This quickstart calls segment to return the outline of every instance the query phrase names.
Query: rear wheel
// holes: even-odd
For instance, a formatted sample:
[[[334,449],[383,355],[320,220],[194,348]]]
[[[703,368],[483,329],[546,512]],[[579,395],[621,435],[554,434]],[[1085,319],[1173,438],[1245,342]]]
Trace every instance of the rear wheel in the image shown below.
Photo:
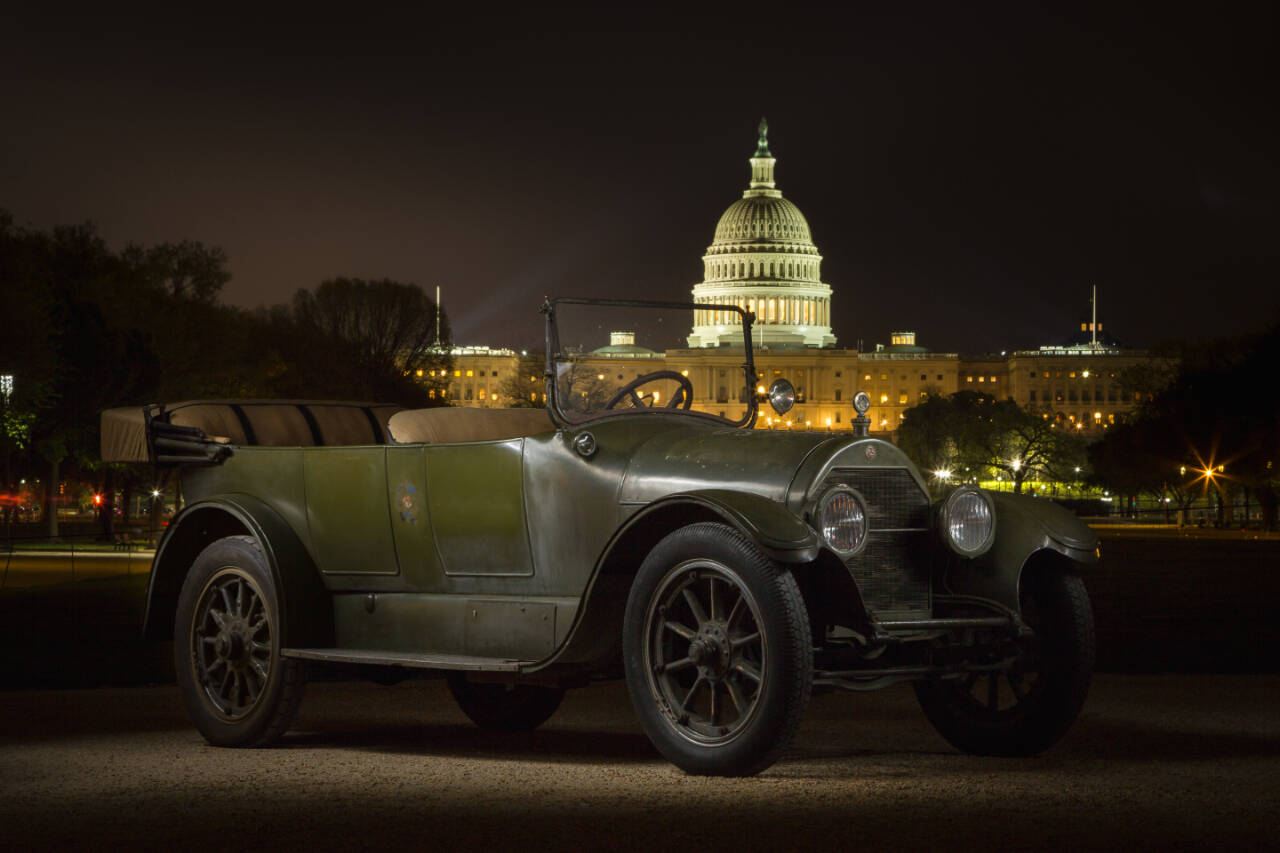
[[[246,536],[233,536],[214,541],[197,556],[180,591],[175,622],[175,662],[181,694],[196,726],[209,743],[219,746],[246,747],[267,745],[278,739],[292,721],[301,699],[304,679],[301,662],[280,656],[278,597],[264,556],[256,540]]]
[[[662,539],[645,559],[632,585],[624,620],[624,660],[628,688],[640,722],[654,745],[672,762],[690,774],[735,776],[755,774],[773,763],[794,738],[808,703],[812,682],[812,651],[807,613],[795,579],[734,529],[719,523],[699,523],[679,530]]]
[[[468,681],[464,673],[450,673],[447,680],[451,691],[461,710],[480,728],[501,731],[531,731],[547,721],[559,707],[564,696],[564,689],[535,685],[490,683],[477,683]]]
[[[1021,597],[1023,621],[1035,632],[1010,669],[968,674],[964,679],[915,682],[915,691],[927,718],[947,741],[963,751],[974,754],[1010,756],[1029,755],[1043,751],[1061,739],[1077,717],[1088,692],[1095,658],[1095,640],[1091,607],[1085,586],[1078,576],[1047,568],[1024,578]]]

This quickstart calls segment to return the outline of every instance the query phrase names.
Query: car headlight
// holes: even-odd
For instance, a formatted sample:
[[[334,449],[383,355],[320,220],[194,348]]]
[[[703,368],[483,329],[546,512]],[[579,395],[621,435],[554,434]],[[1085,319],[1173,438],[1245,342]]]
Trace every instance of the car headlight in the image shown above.
[[[975,488],[965,487],[953,491],[940,505],[938,520],[943,537],[952,550],[963,557],[976,557],[986,552],[994,541],[995,523],[994,506],[989,496]]]
[[[827,544],[841,556],[849,556],[859,551],[865,542],[868,526],[868,517],[865,504],[861,496],[848,487],[838,486],[826,492],[818,502],[816,514],[817,526]]]

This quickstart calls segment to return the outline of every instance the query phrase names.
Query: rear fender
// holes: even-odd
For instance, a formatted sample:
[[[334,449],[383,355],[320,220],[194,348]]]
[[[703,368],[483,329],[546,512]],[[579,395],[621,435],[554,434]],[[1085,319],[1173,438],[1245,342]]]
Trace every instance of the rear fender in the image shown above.
[[[995,492],[986,492],[994,503],[996,514],[995,541],[986,553],[972,560],[953,557],[944,577],[941,591],[945,595],[970,598],[975,597],[993,601],[1014,612],[1019,612],[1019,590],[1023,571],[1033,556],[1040,552],[1054,552],[1067,559],[1058,561],[1063,565],[1095,562],[1098,557],[1098,540],[1094,531],[1067,510],[1050,500]]]
[[[276,511],[258,499],[242,494],[213,497],[188,506],[169,525],[155,556],[149,581],[143,631],[145,639],[165,640],[174,638],[174,617],[178,595],[191,565],[202,550],[217,539],[235,535],[251,535],[261,546],[275,585],[280,612],[281,646],[310,647],[330,647],[334,640],[332,602],[309,553],[295,532]]]

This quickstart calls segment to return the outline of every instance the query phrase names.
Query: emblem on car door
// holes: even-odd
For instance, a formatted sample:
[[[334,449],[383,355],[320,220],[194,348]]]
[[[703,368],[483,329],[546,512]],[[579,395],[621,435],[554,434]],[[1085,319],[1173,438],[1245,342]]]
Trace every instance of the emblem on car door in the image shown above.
[[[411,524],[416,522],[419,510],[418,499],[415,487],[409,483],[401,483],[397,489],[396,498],[396,508],[401,520]]]

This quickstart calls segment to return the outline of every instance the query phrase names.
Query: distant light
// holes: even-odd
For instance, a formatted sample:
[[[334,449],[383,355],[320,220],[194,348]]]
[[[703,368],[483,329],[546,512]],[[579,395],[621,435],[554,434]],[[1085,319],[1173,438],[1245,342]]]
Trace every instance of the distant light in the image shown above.
[[[1021,460],[1015,459],[1011,463],[1012,470],[1017,471],[1023,466]]]
[[[527,351],[522,349],[521,351],[521,355],[523,356],[527,356]]]
[[[759,385],[757,388],[757,392],[758,394],[762,394],[766,393],[763,385]]]
[[[942,481],[948,480],[952,476],[952,471],[948,469],[938,469],[933,472],[936,478]]]
[[[93,503],[99,506],[103,503],[103,496],[100,494],[95,494],[93,497]]]
[[[1076,473],[1080,473],[1081,472],[1081,468],[1077,465],[1074,469],[1075,474]]]
[[[154,498],[158,498],[161,494],[159,490],[157,490],[153,489],[151,493],[152,497]]]
[[[682,371],[682,375],[686,377],[690,374],[689,373],[688,369],[686,369]]]
[[[1085,369],[1082,373],[1083,378],[1087,378],[1086,379],[1090,377],[1090,371]]]

